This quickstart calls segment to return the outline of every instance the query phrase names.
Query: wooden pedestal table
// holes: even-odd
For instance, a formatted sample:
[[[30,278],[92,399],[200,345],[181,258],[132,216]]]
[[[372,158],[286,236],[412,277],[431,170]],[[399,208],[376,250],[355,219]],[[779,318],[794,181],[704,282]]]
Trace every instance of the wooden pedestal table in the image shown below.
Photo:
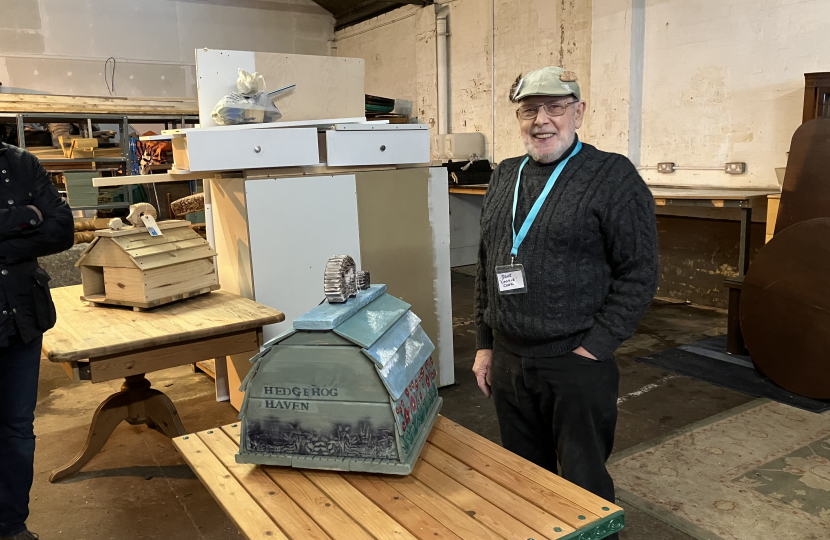
[[[438,539],[459,540],[600,540],[624,528],[624,510],[519,457],[443,417],[439,416],[411,475],[405,476],[381,475],[237,464],[234,457],[238,450],[240,427],[238,423],[173,439],[173,443],[203,483],[246,538],[282,540],[432,540]]]
[[[104,445],[118,425],[123,421],[133,424],[145,424],[170,437],[186,434],[173,403],[163,392],[153,389],[145,377],[146,373],[226,355],[245,353],[255,354],[262,342],[262,326],[283,321],[285,316],[280,312],[226,291],[220,291],[160,307],[150,311],[134,312],[130,308],[93,306],[81,300],[82,286],[52,289],[58,317],[56,326],[44,335],[43,349],[50,361],[59,362],[74,381],[89,380],[93,383],[125,378],[121,391],[108,397],[95,412],[86,443],[77,456],[67,464],[54,470],[50,478],[53,482],[77,473]]]

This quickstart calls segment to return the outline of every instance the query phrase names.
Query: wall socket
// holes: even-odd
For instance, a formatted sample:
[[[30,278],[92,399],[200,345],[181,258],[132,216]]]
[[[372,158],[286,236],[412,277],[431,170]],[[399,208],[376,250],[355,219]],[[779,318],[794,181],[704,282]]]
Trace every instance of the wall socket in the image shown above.
[[[731,163],[726,163],[725,168],[725,172],[728,174],[742,174],[746,172],[746,162],[729,162]]]
[[[657,164],[657,173],[674,173],[675,164],[672,162],[661,162]]]

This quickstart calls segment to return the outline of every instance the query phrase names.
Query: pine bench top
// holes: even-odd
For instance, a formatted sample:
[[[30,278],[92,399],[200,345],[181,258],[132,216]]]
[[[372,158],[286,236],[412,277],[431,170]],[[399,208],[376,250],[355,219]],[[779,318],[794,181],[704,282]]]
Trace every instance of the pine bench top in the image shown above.
[[[265,325],[282,322],[285,318],[283,313],[232,293],[222,290],[158,307],[148,311],[136,312],[129,308],[109,306],[92,306],[80,299],[84,292],[81,285],[51,289],[51,293],[56,307],[58,320],[56,326],[44,334],[43,350],[52,362],[69,362],[107,355],[126,353],[143,348],[174,344],[189,340],[202,339],[229,333],[255,329]]]
[[[480,540],[600,540],[621,529],[625,521],[624,510],[527,461],[440,415],[411,476],[376,475],[238,464],[233,459],[238,450],[240,427],[238,423],[172,439],[175,447],[246,538],[250,540]]]

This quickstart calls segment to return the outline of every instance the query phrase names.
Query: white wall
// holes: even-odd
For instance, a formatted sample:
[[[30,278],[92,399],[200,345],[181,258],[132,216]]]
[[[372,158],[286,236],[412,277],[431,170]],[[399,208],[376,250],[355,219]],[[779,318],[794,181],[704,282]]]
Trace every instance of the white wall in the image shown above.
[[[494,161],[523,153],[513,112],[516,107],[507,100],[507,92],[516,75],[546,65],[561,65],[576,72],[589,110],[580,136],[602,149],[630,155],[639,165],[652,166],[667,160],[686,167],[718,167],[731,160],[748,163],[747,175],[727,175],[719,171],[680,171],[668,176],[647,169],[641,172],[650,183],[739,187],[777,187],[775,168],[785,166],[790,139],[801,121],[804,72],[830,71],[830,47],[825,46],[830,30],[830,3],[826,0],[530,0],[454,0],[449,3],[450,124],[452,132],[480,131],[486,135]],[[434,8],[405,7],[336,33],[338,55],[366,58],[368,93],[414,101],[417,118],[437,129]],[[631,6],[641,6],[639,19]]]
[[[649,183],[707,185],[777,187],[775,167],[784,167],[792,134],[801,123],[805,72],[830,70],[830,48],[825,45],[830,31],[830,4],[825,0],[786,1],[773,0],[645,0],[642,115],[638,120],[642,125],[641,165],[653,166],[662,161],[675,162],[678,166],[713,167],[735,160],[748,163],[748,174],[731,176],[718,171],[679,171],[669,176],[645,169],[642,173]],[[595,142],[619,152],[627,147],[630,70],[631,30],[631,0],[596,1],[593,31],[592,86]]]
[[[328,55],[328,41],[332,38],[334,21],[330,14],[310,0],[0,0],[0,81],[5,86],[20,87],[55,93],[86,95],[109,95],[105,79],[104,61],[111,56],[116,57],[115,86],[117,95],[195,97],[195,49],[199,47],[322,55]]]
[[[578,73],[585,97],[590,94],[590,0],[573,0],[553,2],[549,0],[453,0],[445,3],[450,7],[448,45],[449,49],[450,127],[452,133],[481,132],[486,136],[491,157],[497,161],[524,153],[515,118],[515,105],[508,101],[509,88],[517,75],[551,64],[562,64]],[[402,8],[337,32],[335,36],[338,56],[364,58],[366,62],[366,93],[415,102],[413,113],[420,122],[429,124],[432,132],[437,134],[437,94],[435,9],[431,6]]]

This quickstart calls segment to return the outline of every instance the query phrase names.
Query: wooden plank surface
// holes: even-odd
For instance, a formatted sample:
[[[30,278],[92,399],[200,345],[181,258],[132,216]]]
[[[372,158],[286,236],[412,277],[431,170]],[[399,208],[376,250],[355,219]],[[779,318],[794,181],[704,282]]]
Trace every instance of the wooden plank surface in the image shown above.
[[[194,116],[198,114],[197,100],[193,98],[146,98],[124,97],[72,96],[33,94],[0,94],[0,112],[37,113],[79,113],[133,115],[158,115]]]
[[[358,517],[361,524],[374,538],[387,540],[415,540],[414,536],[377,506],[340,475],[317,471],[306,471],[305,475],[319,488],[325,492],[350,516]]]
[[[144,238],[150,236],[145,227],[136,227],[129,225],[118,230],[106,229],[95,231],[96,236],[103,237],[119,237],[135,235]],[[157,224],[158,228],[163,231],[170,229],[181,227],[190,227],[190,222],[183,220],[168,220],[166,221],[159,221]]]
[[[475,449],[495,461],[522,475],[529,480],[541,486],[557,492],[562,491],[567,493],[567,498],[575,504],[584,508],[602,509],[608,507],[608,511],[602,511],[602,516],[622,511],[621,507],[611,504],[600,497],[580,488],[540,467],[519,457],[498,445],[477,435],[443,416],[439,416],[436,421],[435,428],[450,435],[451,439]]]
[[[575,528],[579,528],[583,523],[587,524],[598,519],[598,517],[570,499],[567,494],[556,490],[551,490],[538,484],[525,481],[522,476],[505,465],[494,460],[489,455],[462,443],[440,430],[433,430],[428,439],[431,443],[467,466],[488,477],[501,487],[527,500],[531,500],[542,509]]]
[[[479,195],[486,195],[487,189],[487,185],[472,185],[460,186],[450,185],[449,188],[449,193],[454,194]]]
[[[559,519],[519,496],[508,490],[502,489],[498,483],[477,471],[457,460],[428,443],[423,450],[419,462],[420,469],[415,471],[415,475],[423,475],[435,470],[433,477],[438,474],[442,474],[453,482],[464,487],[472,493],[481,497],[488,497],[494,507],[500,509],[510,509],[512,516],[525,525],[541,530],[549,529],[551,525],[562,529],[562,534],[573,532],[574,528],[566,524]],[[554,533],[549,538],[557,538],[562,535]],[[468,500],[473,499],[467,495]]]
[[[762,190],[740,189],[702,189],[675,187],[670,187],[650,186],[649,188],[655,198],[676,199],[722,200],[746,200],[759,197],[766,197],[775,192],[767,189]]]
[[[180,452],[188,456],[188,463],[203,483],[209,482],[213,487],[211,494],[217,502],[234,521],[244,536],[250,540],[291,540],[276,525],[274,521],[259,504],[238,482],[219,459],[200,438],[194,435],[176,438],[176,446]]]
[[[279,488],[261,468],[251,464],[237,464],[233,458],[238,449],[238,445],[222,429],[208,430],[198,433],[198,437],[203,441],[252,497],[259,501],[262,507],[273,520],[279,520],[280,526],[290,538],[302,538],[310,540],[329,540],[330,538],[283,490]]]
[[[173,443],[245,536],[251,538],[265,528],[278,529],[290,539],[337,540],[550,540],[583,538],[600,539],[617,530],[625,520],[621,509],[518,457],[443,417],[439,417],[442,428],[438,441],[453,451],[447,452],[430,443],[410,476],[376,475],[236,464],[234,456],[239,447],[240,423],[175,439]],[[464,461],[480,465],[474,458],[477,454],[488,460],[480,471]],[[576,508],[575,526],[570,526],[556,515],[570,516]],[[260,522],[260,510],[272,519],[272,525]],[[242,504],[254,504],[256,508],[241,512]],[[509,477],[515,485],[506,486],[502,483]],[[245,519],[252,519],[245,530],[241,525]],[[228,493],[236,494],[236,500],[230,500]],[[192,444],[194,437],[200,445]]]
[[[653,196],[658,199],[670,199],[703,200],[707,201],[716,200],[746,200],[767,196],[776,192],[769,189],[761,189],[757,190],[749,189],[698,188],[688,187],[670,187],[650,186]],[[451,185],[448,189],[451,194],[486,195],[487,185]]]
[[[58,316],[57,325],[44,335],[43,350],[52,362],[74,361],[128,352],[138,349],[170,344],[252,329],[285,320],[281,312],[223,290],[163,306],[144,312],[136,312],[120,307],[92,306],[79,300],[82,293],[81,285],[51,289]]]
[[[193,173],[177,173],[171,170],[169,173],[162,173],[142,175],[104,177],[93,178],[93,186],[100,187],[118,186],[142,183],[154,183],[177,182],[213,178],[220,173],[212,171]],[[226,177],[241,176],[241,173],[235,173],[222,172],[221,176]]]
[[[252,356],[258,351],[256,330],[249,330],[230,334],[193,340],[157,348],[135,350],[128,354],[117,354],[113,356],[95,358],[90,364],[91,381],[94,383],[122,378],[132,375],[140,374],[198,362],[214,357],[247,352]]]

